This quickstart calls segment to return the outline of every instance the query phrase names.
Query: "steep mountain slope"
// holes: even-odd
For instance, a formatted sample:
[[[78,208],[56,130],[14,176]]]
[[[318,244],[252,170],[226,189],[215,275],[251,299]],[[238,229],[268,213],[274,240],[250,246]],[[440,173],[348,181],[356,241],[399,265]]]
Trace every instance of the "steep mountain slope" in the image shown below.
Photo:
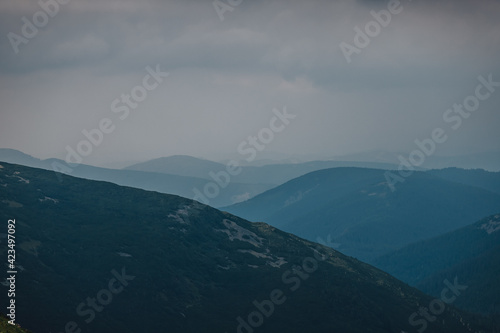
[[[467,310],[485,313],[493,313],[500,314],[500,287],[497,280],[500,275],[500,213],[483,219],[473,224],[460,229],[432,239],[413,244],[375,260],[376,266],[388,272],[398,278],[430,294],[437,295],[441,292],[443,279],[458,276],[462,282],[468,285],[468,289],[463,292],[454,304]]]
[[[329,332],[398,333],[416,329],[407,319],[423,305],[431,304],[432,299],[381,271],[331,249],[303,240],[262,223],[254,224],[231,215],[180,197],[118,186],[110,183],[85,180],[62,175],[63,182],[55,181],[52,172],[4,163],[0,163],[0,219],[15,219],[17,280],[16,285],[16,317],[20,323],[37,332],[170,332]],[[492,331],[487,325],[444,304],[437,320],[427,323],[433,332],[452,333]],[[0,257],[6,257],[6,247],[3,239]],[[6,300],[1,297],[0,306],[5,306]]]
[[[482,217],[492,214],[500,210],[500,195],[486,190],[444,180],[424,172],[416,172],[399,184],[396,191],[392,192],[385,180],[384,171],[371,169],[349,168],[336,168],[314,172],[293,180],[244,202],[223,209],[252,221],[262,221],[310,240],[317,240],[336,248],[342,252],[368,262],[379,256],[406,245],[454,230]]]
[[[120,170],[95,167],[82,164],[75,166],[70,166],[64,161],[56,159],[39,160],[30,156],[14,150],[4,149],[0,149],[0,161],[4,161],[10,163],[16,163],[28,166],[40,168],[48,170],[54,170],[54,165],[56,166],[56,170],[67,173],[73,176],[87,179],[109,181],[121,185],[135,187],[147,190],[152,190],[164,193],[179,195],[189,198],[194,198],[196,194],[195,189],[203,192],[205,187],[210,182],[205,179],[192,177],[188,177],[170,174],[149,172],[145,172],[130,170]],[[214,193],[213,197],[209,199],[209,204],[216,207],[232,204],[254,196],[267,190],[273,187],[273,185],[257,183],[258,184],[242,184],[231,180],[226,186],[216,186],[217,193],[212,189],[210,193]],[[56,173],[54,173],[54,178],[56,178]]]

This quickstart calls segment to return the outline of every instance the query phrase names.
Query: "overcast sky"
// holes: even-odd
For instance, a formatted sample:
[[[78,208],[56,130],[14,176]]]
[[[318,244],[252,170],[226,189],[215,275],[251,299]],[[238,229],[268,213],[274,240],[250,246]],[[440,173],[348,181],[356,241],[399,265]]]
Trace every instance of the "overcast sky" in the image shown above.
[[[43,10],[35,0],[6,0],[0,2],[0,147],[17,149],[40,158],[65,157],[67,146],[74,148],[85,138],[81,131],[97,128],[102,119],[109,118],[113,128],[85,159],[84,163],[102,165],[109,162],[144,159],[180,154],[211,158],[237,153],[240,144],[270,125],[274,108],[297,116],[265,146],[265,150],[287,154],[331,156],[374,150],[408,152],[415,149],[414,139],[429,138],[434,128],[443,128],[448,136],[447,142],[438,145],[436,153],[446,155],[500,150],[500,86],[455,130],[442,118],[446,110],[475,92],[479,75],[500,82],[500,0],[472,1],[403,1],[384,28],[376,23],[368,45],[351,54],[349,64],[339,45],[343,42],[355,46],[355,27],[362,29],[375,18],[369,13],[388,9],[388,1],[362,1],[220,0],[218,13],[211,0],[148,1],[142,0],[73,0],[60,6],[53,16],[36,13]],[[143,84],[148,67],[170,73],[127,115],[113,112],[112,102]],[[26,26],[36,19],[40,27],[35,33]],[[151,78],[146,81],[151,88],[156,81]]]

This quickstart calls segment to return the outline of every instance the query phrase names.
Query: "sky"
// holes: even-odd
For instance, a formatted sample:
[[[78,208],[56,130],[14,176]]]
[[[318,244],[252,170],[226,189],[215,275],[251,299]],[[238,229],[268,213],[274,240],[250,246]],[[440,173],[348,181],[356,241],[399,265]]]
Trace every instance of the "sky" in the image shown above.
[[[454,155],[500,151],[500,85],[500,26],[500,0],[473,1],[451,0],[434,1],[320,0],[297,1],[293,0],[185,0],[171,1],[149,0],[48,0],[7,0],[0,3],[0,147],[17,149],[39,158],[66,158],[71,150],[79,155],[85,164],[104,165],[115,162],[135,161],[179,154],[215,159],[233,156],[250,157],[242,153],[255,146],[256,158],[274,156],[304,156],[319,158],[373,151],[410,152],[418,147],[414,141],[430,139],[434,130],[441,129],[446,137],[445,142],[436,142],[433,154]],[[472,111],[446,111],[467,101]],[[478,88],[481,99],[475,97],[480,78],[494,82]]]

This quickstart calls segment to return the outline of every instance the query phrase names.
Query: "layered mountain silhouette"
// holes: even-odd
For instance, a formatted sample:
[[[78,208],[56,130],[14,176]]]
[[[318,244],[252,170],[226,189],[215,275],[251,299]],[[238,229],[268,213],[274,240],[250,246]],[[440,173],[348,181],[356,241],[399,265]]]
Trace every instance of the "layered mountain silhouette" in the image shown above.
[[[319,241],[364,261],[370,262],[375,258],[409,244],[448,232],[467,225],[485,216],[496,213],[500,210],[500,194],[487,189],[449,180],[429,172],[415,172],[398,184],[397,191],[392,191],[387,184],[384,171],[364,168],[334,168],[309,173],[263,193],[249,200],[222,209],[252,221],[263,221],[281,229],[313,241]],[[473,176],[469,178],[468,184],[476,183]],[[491,179],[499,176],[495,173],[491,173]]]
[[[466,169],[474,169],[478,168],[490,171],[496,172],[500,171],[500,151],[492,151],[488,152],[484,152],[465,154],[453,156],[442,156],[435,154],[426,157],[425,163],[420,167],[427,169],[439,169],[456,167]],[[402,152],[373,151],[369,152],[359,153],[338,156],[336,160],[361,161],[368,161],[384,163],[399,163],[398,158],[400,156],[408,156],[408,152]]]
[[[432,239],[412,244],[375,260],[376,266],[404,281],[432,295],[439,295],[442,289],[442,281],[447,278],[456,276],[469,287],[462,292],[454,304],[461,308],[480,313],[500,315],[500,287],[498,283],[500,274],[500,214],[495,214],[470,225]]]
[[[16,302],[18,323],[36,332],[166,332],[330,332],[397,333],[414,331],[425,324],[429,332],[455,333],[492,331],[489,324],[445,304],[438,303],[432,298],[379,270],[327,247],[304,240],[263,223],[252,223],[232,215],[180,197],[62,175],[59,182],[50,171],[0,162],[0,215],[2,220],[16,219],[16,264],[18,268]],[[1,238],[0,256],[6,257],[6,248]],[[4,309],[6,300],[2,297],[0,304]]]
[[[53,159],[39,160],[16,150],[8,149],[0,149],[0,161],[23,165],[66,173],[70,175],[87,179],[109,181],[120,185],[133,187],[165,193],[179,195],[189,198],[195,198],[197,191],[203,192],[208,183],[214,183],[214,180],[174,174],[138,171],[134,170],[120,170],[96,167],[82,164],[76,166],[68,165],[64,160]],[[215,195],[209,198],[209,204],[216,207],[232,204],[247,199],[273,187],[275,185],[260,183],[239,183],[231,180],[227,185],[223,187],[217,185]],[[59,180],[56,172],[52,175]]]
[[[330,168],[341,167],[358,167],[380,169],[391,169],[395,167],[394,164],[374,162],[344,161],[335,161],[314,161],[298,163],[282,163],[259,166],[241,166],[238,174],[231,177],[231,181],[241,183],[280,185],[290,180],[314,171]],[[130,166],[124,169],[152,172],[156,172],[208,179],[213,180],[212,174],[226,170],[229,160],[226,164],[213,162],[188,156],[179,156],[174,156],[156,159]]]
[[[238,175],[227,174],[228,165],[188,156],[180,155],[156,159],[130,166],[121,170],[97,167],[83,164],[73,166],[60,159],[52,159],[41,160],[13,149],[0,149],[0,161],[61,172],[74,176],[88,179],[108,181],[121,185],[150,190],[192,198],[215,207],[222,207],[246,200],[289,180],[312,171],[337,166],[368,166],[376,168],[387,168],[393,165],[380,163],[320,161],[292,164],[276,164],[257,167],[251,166],[238,167]]]

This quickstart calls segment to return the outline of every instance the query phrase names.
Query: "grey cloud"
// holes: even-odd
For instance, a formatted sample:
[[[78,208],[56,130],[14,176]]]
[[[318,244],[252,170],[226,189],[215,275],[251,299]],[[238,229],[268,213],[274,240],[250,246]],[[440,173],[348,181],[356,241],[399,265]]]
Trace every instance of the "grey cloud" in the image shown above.
[[[242,133],[251,133],[265,121],[268,110],[284,104],[295,110],[308,110],[287,137],[277,141],[275,150],[292,151],[296,148],[306,150],[320,146],[323,140],[337,142],[332,149],[327,145],[317,149],[332,154],[336,151],[362,150],[364,142],[369,141],[370,149],[404,149],[411,146],[414,136],[427,131],[441,120],[434,115],[471,92],[477,76],[491,73],[500,78],[500,2],[491,0],[479,1],[401,1],[404,8],[359,54],[354,54],[352,63],[347,63],[339,47],[340,42],[353,43],[355,25],[361,28],[373,18],[369,11],[386,9],[387,1],[372,0],[245,1],[226,14],[221,22],[210,0],[162,1],[74,0],[60,8],[60,12],[26,45],[20,45],[20,53],[15,55],[6,36],[10,32],[20,33],[22,16],[30,17],[40,8],[35,1],[0,2],[0,86],[17,90],[15,95],[0,91],[4,106],[0,107],[0,115],[12,123],[17,119],[10,112],[32,108],[41,89],[25,83],[30,77],[44,78],[47,91],[59,91],[61,83],[79,76],[78,89],[87,86],[99,103],[91,101],[84,107],[74,103],[66,113],[87,122],[77,126],[73,136],[46,121],[39,133],[55,133],[61,143],[56,149],[52,138],[42,137],[33,149],[52,156],[79,137],[78,128],[91,127],[95,119],[81,117],[88,107],[95,107],[94,113],[109,114],[109,101],[140,79],[145,66],[158,64],[172,74],[162,92],[153,92],[137,114],[149,115],[130,119],[109,140],[109,149],[115,149],[126,141],[125,129],[139,133],[133,144],[134,150],[147,145],[157,156],[169,153],[161,149],[161,140],[176,140],[175,153],[232,149],[242,138]],[[65,96],[39,101],[39,112],[51,118],[55,108],[62,114],[71,96],[83,93],[65,86]],[[476,117],[456,142],[464,142],[466,134],[490,125],[498,117],[489,113],[499,103],[495,97],[484,104],[486,118]],[[411,133],[410,137],[387,146],[387,137],[382,134],[386,128],[396,137]],[[155,119],[183,124],[167,132],[162,130]],[[422,118],[401,117],[401,111],[422,110]],[[333,129],[316,133],[315,129],[320,123],[333,124]],[[467,146],[486,144],[493,149],[493,144],[483,137]],[[228,135],[223,138],[205,139],[223,131]],[[0,134],[0,139],[13,142],[12,134]],[[25,125],[18,130],[23,133],[36,125]],[[314,133],[304,140],[299,131]],[[419,124],[412,127],[405,119],[412,119]],[[199,141],[207,141],[203,149],[196,146]],[[191,118],[204,119],[204,123],[191,122]],[[377,115],[388,120],[376,122]],[[358,95],[356,101],[345,96]],[[360,128],[373,134],[359,133]],[[237,124],[238,117],[246,120]],[[206,112],[214,112],[210,119]],[[363,119],[374,124],[363,124]],[[181,137],[189,132],[191,137]]]

